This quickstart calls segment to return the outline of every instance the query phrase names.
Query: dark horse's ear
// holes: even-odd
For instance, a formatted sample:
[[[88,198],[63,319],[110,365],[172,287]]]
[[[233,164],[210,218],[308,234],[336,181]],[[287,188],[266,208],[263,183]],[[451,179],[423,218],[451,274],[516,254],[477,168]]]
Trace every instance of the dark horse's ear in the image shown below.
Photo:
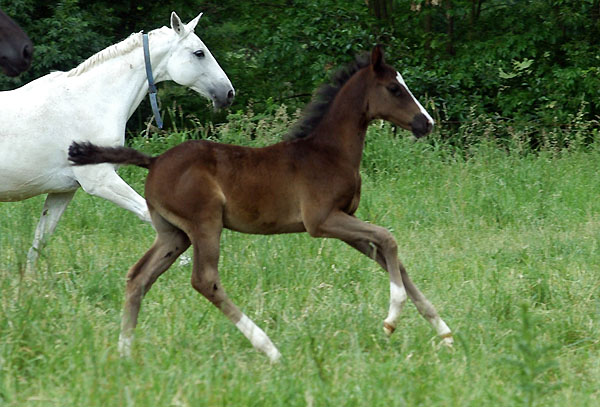
[[[384,57],[383,52],[382,45],[378,44],[373,49],[371,53],[371,64],[373,68],[373,69],[376,73],[380,73],[384,71]]]

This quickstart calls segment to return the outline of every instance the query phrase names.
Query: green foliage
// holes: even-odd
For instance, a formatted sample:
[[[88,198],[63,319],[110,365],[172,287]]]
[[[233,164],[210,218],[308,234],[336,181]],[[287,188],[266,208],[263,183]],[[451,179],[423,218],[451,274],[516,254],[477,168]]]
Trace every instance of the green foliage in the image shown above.
[[[455,33],[451,40],[445,33],[444,42],[453,41],[454,55],[448,55],[433,44],[427,49],[427,36],[420,41],[421,48],[413,48],[416,61],[426,60],[424,54],[431,57],[424,67],[434,71],[432,78],[443,78],[437,90],[429,86],[426,91],[437,103],[441,102],[448,110],[446,119],[464,121],[472,105],[480,113],[498,115],[524,123],[534,121],[542,128],[568,124],[568,115],[576,114],[582,102],[586,103],[585,119],[594,119],[600,112],[600,103],[594,94],[600,85],[597,50],[593,43],[600,33],[598,18],[599,9],[597,1],[484,1],[479,16],[469,18],[470,8],[476,1],[454,1]],[[439,21],[445,13],[444,21],[448,20],[447,10],[442,7],[429,7],[428,11],[435,18],[431,34],[438,34],[446,28]]]
[[[230,77],[237,91],[233,112],[246,109],[251,100],[254,113],[270,109],[269,104],[285,104],[292,112],[306,103],[314,89],[328,77],[331,71],[349,62],[355,54],[369,49],[376,43],[385,43],[388,61],[402,72],[415,95],[437,111],[436,119],[450,132],[468,123],[472,115],[511,121],[513,127],[535,132],[536,143],[542,143],[544,133],[554,128],[570,126],[573,116],[592,123],[600,114],[600,57],[597,50],[597,40],[600,36],[600,0],[375,0],[371,2],[336,0],[279,0],[270,2],[221,0],[174,1],[167,4],[73,0],[51,2],[36,0],[0,0],[0,6],[24,27],[36,44],[35,63],[30,71],[18,79],[0,78],[0,88],[10,89],[55,69],[66,70],[103,48],[135,32],[168,24],[169,13],[175,9],[185,21],[191,19],[200,11],[205,12],[197,30]],[[193,128],[192,121],[220,123],[226,120],[226,113],[213,113],[202,98],[174,86],[160,84],[160,97],[165,108],[173,106],[174,100],[185,113],[177,128]],[[135,134],[143,129],[150,112],[145,102],[128,125]],[[174,125],[168,117],[167,129]]]
[[[20,23],[34,43],[34,62],[30,70],[17,79],[9,79],[4,76],[0,77],[0,86],[6,90],[28,82],[53,70],[67,70],[75,66],[84,59],[112,43],[111,30],[106,28],[115,24],[116,20],[112,15],[112,7],[104,8],[102,4],[77,0],[55,1],[14,0],[9,1],[1,0],[0,7]]]
[[[519,381],[520,392],[515,394],[515,399],[519,401],[522,405],[530,407],[536,405],[543,405],[536,401],[546,393],[557,389],[561,383],[552,383],[551,375],[555,378],[558,364],[550,355],[551,351],[556,350],[558,346],[547,345],[543,344],[543,338],[538,333],[538,329],[533,321],[526,304],[522,304],[521,311],[522,326],[515,340],[514,348],[515,356],[508,357],[506,361],[516,369],[517,377]]]

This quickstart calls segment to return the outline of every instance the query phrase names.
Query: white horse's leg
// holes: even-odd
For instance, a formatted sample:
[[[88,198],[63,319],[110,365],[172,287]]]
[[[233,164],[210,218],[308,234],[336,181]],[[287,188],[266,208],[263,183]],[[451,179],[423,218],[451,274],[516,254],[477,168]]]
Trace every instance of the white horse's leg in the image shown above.
[[[54,231],[59,220],[67,206],[72,199],[76,190],[60,193],[51,193],[47,196],[40,219],[35,231],[33,243],[28,253],[26,268],[27,272],[33,271],[40,251],[46,243],[47,239]]]
[[[73,171],[77,180],[85,192],[108,200],[123,208],[132,212],[144,221],[151,223],[151,220],[145,199],[142,197],[122,179],[118,175],[114,170],[114,166],[107,164],[98,164],[100,165],[82,166],[74,166]]]

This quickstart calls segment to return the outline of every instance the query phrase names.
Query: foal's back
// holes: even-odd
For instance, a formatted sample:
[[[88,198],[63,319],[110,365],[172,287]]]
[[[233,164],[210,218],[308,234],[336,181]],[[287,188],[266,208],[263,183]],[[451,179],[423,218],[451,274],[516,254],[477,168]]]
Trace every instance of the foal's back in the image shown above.
[[[202,140],[186,142],[167,151],[153,162],[146,183],[146,198],[150,207],[179,226],[179,222],[169,217],[185,218],[189,221],[195,221],[189,216],[213,216],[221,210],[223,227],[247,233],[266,234],[305,232],[304,217],[308,212],[315,213],[313,206],[320,206],[320,211],[326,211],[334,196],[341,195],[342,207],[352,200],[358,187],[355,182],[340,183],[336,175],[334,155],[321,149],[313,149],[309,140],[281,142],[270,146],[259,148],[244,147]],[[338,183],[332,185],[334,178]]]

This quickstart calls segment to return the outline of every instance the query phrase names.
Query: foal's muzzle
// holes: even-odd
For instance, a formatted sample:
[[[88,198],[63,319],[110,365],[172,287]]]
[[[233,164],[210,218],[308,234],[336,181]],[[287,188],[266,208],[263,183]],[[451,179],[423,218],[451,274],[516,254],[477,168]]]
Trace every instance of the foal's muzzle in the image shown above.
[[[420,114],[415,115],[411,124],[411,129],[415,137],[419,138],[430,134],[433,129],[433,124],[429,118],[422,113],[418,113]]]

